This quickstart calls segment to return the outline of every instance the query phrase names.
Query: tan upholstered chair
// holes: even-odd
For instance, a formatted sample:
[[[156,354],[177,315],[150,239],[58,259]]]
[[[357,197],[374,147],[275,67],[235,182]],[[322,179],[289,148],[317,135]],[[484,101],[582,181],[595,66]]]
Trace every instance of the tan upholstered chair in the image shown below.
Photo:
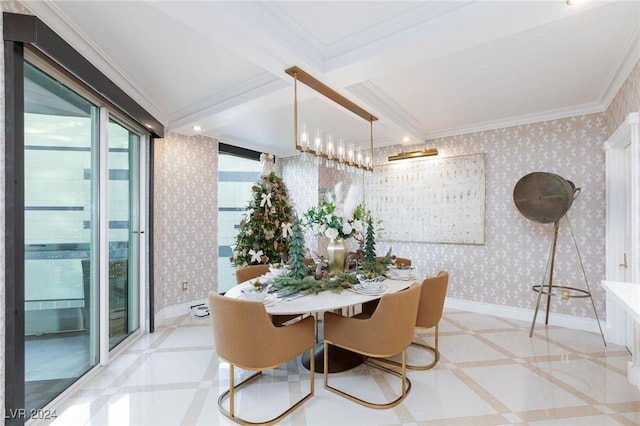
[[[251,279],[259,277],[269,272],[269,264],[257,264],[238,268],[236,271],[236,280],[237,284],[247,281]]]
[[[273,325],[261,302],[234,299],[210,292],[208,297],[216,352],[219,356],[230,364],[229,389],[220,394],[218,401],[219,410],[230,419],[242,424],[272,424],[282,419],[314,395],[314,365],[315,321],[312,317],[308,317],[291,325],[279,327]],[[309,374],[310,388],[307,394],[276,417],[262,422],[251,422],[235,414],[235,391],[260,376],[264,370],[272,369],[309,350],[311,361],[311,369]],[[234,367],[257,372],[241,382],[234,384]],[[229,409],[224,408],[224,402],[229,399]]]
[[[407,368],[415,370],[425,370],[433,368],[439,360],[440,356],[438,348],[438,340],[439,334],[438,325],[442,317],[445,299],[448,285],[449,275],[447,271],[440,271],[437,276],[432,277],[428,277],[422,281],[420,300],[415,328],[426,329],[435,328],[434,346],[432,346],[413,341],[411,345],[423,348],[433,354],[434,359],[431,363],[419,365],[407,364]],[[381,359],[382,361],[397,365],[401,365],[397,361]]]
[[[410,259],[406,258],[396,257],[395,260],[395,265],[398,266],[403,266],[407,267],[412,265],[412,261]]]
[[[379,306],[369,318],[366,314],[360,314],[354,317],[344,317],[331,313],[324,313],[324,387],[329,390],[360,404],[372,408],[390,408],[399,404],[406,396],[411,388],[411,382],[406,376],[406,349],[412,341],[417,312],[420,292],[420,287],[415,283],[409,289],[395,293],[386,294],[381,298]],[[393,401],[386,403],[375,403],[364,400],[329,385],[328,380],[328,367],[329,345],[337,346],[366,356],[365,363],[401,378],[402,382],[401,395]],[[392,356],[401,353],[402,361],[401,373],[370,362],[367,358],[383,358]]]

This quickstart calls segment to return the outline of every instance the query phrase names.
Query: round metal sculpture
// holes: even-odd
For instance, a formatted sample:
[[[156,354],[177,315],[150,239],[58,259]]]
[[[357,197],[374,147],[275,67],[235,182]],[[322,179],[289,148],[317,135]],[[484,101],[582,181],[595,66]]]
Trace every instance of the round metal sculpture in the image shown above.
[[[565,216],[571,207],[574,200],[580,193],[580,188],[576,188],[572,182],[552,173],[542,172],[535,172],[524,176],[516,183],[513,193],[513,200],[520,213],[528,219],[543,224],[554,223],[554,234],[545,270],[541,284],[533,285],[532,289],[538,293],[537,300],[529,336],[532,336],[541,300],[543,294],[547,296],[545,323],[548,325],[551,296],[561,295],[563,300],[585,297],[590,298],[605,347],[606,343],[591,294],[586,274],[571,227],[570,222],[566,218],[578,257],[586,285],[586,290],[570,286],[553,284],[555,259],[560,220]]]
[[[535,172],[522,177],[515,186],[513,194],[514,202],[520,213],[528,219],[540,223],[552,223],[558,221],[567,213],[579,191],[572,182],[552,173],[542,172]]]

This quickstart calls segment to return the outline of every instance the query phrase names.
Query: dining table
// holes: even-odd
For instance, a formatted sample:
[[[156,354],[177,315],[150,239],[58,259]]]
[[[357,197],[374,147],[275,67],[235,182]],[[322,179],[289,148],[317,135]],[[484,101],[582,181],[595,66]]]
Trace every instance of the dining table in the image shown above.
[[[352,312],[363,303],[379,299],[385,294],[401,291],[417,282],[415,275],[400,279],[385,278],[378,284],[380,288],[376,291],[367,291],[366,287],[354,285],[352,289],[343,289],[338,292],[329,290],[308,294],[293,294],[282,297],[278,296],[274,293],[268,293],[263,302],[267,313],[271,315],[298,315],[315,314],[327,311],[335,312],[339,310],[347,313]],[[364,362],[362,356],[338,347],[330,346],[329,363],[329,373],[348,370]],[[236,298],[252,300],[251,293],[256,279],[252,279],[232,287],[226,292],[224,296]],[[323,372],[323,344],[319,341],[315,353],[315,371],[319,373]],[[309,353],[302,356],[302,363],[306,368],[310,368]],[[270,278],[268,275],[259,278],[261,283],[268,283]]]

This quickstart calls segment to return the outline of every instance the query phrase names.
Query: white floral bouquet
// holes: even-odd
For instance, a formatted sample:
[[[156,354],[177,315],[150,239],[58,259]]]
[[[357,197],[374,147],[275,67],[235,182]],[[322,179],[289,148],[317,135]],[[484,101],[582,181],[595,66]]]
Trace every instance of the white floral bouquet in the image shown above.
[[[347,239],[353,237],[358,237],[362,235],[364,228],[365,210],[362,203],[358,203],[358,194],[355,187],[351,187],[344,200],[341,200],[340,193],[341,184],[337,184],[335,192],[331,194],[325,189],[321,190],[320,198],[320,202],[318,206],[309,208],[304,214],[303,221],[306,226],[312,228],[315,234],[325,236],[330,239]]]

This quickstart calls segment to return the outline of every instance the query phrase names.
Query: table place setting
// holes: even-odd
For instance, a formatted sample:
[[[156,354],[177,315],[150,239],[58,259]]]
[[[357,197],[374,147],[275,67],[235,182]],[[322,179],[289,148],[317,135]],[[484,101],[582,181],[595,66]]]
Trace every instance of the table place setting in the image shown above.
[[[253,287],[243,288],[241,292],[243,296],[246,300],[255,301],[259,301],[268,306],[275,304],[277,301],[277,297],[274,293],[269,293],[267,287],[260,289]]]
[[[388,288],[389,289],[387,285],[381,282],[377,282],[373,283],[360,283],[353,286],[350,290],[356,293],[367,295],[381,295],[387,292]]]
[[[385,278],[384,276],[380,276],[373,278],[367,278],[362,275],[357,275],[359,283],[353,285],[349,290],[350,290],[356,293],[367,295],[381,295],[387,292],[389,288],[384,282]]]
[[[385,276],[391,279],[400,280],[411,280],[416,278],[415,268],[409,267],[402,267],[400,268],[391,266],[386,272]]]

